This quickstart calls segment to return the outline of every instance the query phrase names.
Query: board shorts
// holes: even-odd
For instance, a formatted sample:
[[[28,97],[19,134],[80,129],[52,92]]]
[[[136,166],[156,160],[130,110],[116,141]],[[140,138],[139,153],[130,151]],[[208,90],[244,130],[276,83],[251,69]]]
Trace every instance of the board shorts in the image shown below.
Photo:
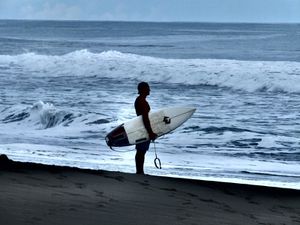
[[[139,144],[136,144],[136,150],[139,151],[147,152],[149,148],[150,144],[151,141],[147,141]]]

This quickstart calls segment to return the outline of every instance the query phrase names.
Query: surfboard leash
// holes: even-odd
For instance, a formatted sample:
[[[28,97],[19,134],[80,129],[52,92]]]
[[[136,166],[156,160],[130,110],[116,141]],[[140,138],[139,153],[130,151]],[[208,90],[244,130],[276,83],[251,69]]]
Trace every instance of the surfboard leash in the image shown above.
[[[123,153],[135,151],[135,149],[125,150],[115,150],[117,149],[110,147],[112,146],[109,146],[111,150],[112,151],[120,153]]]
[[[155,146],[155,141],[153,141],[155,153],[155,157],[154,162],[156,168],[158,169],[162,169],[161,164],[161,162],[157,155],[156,144]]]

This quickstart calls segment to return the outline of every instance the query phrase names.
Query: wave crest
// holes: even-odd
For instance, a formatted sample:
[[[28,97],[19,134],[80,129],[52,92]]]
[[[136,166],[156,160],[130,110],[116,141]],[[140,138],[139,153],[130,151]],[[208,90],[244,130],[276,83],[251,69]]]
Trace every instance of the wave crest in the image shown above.
[[[5,117],[2,120],[3,123],[9,123],[25,121],[29,124],[31,124],[41,129],[46,129],[62,124],[66,126],[71,122],[74,117],[72,113],[71,113],[56,109],[52,104],[46,103],[40,101],[36,103],[31,107],[23,108],[15,108],[17,107],[8,108],[2,111],[1,115]]]
[[[29,74],[32,76],[62,76],[66,75],[71,76],[97,76],[115,79],[130,79],[134,80],[142,78],[151,82],[174,83],[190,85],[208,85],[252,92],[258,91],[271,92],[277,92],[300,93],[300,62],[278,61],[245,61],[221,59],[168,59],[152,57],[114,51],[107,51],[99,53],[93,53],[87,50],[79,50],[61,56],[55,55],[41,55],[31,52],[13,56],[0,55],[0,69],[9,67],[12,74],[15,67],[16,72],[21,69],[24,74]]]

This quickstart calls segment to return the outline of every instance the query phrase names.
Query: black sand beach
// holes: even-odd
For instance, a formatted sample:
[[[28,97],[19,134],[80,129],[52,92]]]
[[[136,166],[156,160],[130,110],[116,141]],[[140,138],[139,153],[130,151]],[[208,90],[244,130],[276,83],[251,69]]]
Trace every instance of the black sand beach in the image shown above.
[[[144,225],[166,224],[217,225],[224,224],[233,225],[237,224],[288,225],[300,224],[300,191],[294,190],[224,183],[139,175],[116,172],[84,170],[75,168],[52,166],[38,164],[14,162],[2,155],[0,162],[0,225],[39,224],[52,225],[61,224],[84,225],[103,224],[112,225],[135,224]]]

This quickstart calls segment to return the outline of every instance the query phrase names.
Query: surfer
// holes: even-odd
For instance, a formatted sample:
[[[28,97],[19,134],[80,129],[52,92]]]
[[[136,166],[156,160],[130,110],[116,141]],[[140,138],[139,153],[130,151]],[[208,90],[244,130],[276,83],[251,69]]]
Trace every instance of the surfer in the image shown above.
[[[147,96],[150,95],[150,88],[149,84],[145,82],[142,82],[138,84],[138,92],[139,96],[136,98],[135,103],[135,108],[137,116],[143,115],[142,116],[143,122],[146,129],[149,135],[149,136],[150,140],[149,141],[144,142],[136,145],[136,154],[135,158],[136,166],[136,173],[139,174],[144,174],[144,163],[145,155],[150,145],[150,141],[151,140],[154,141],[158,135],[153,132],[153,131],[150,124],[149,117],[148,115],[150,111],[150,107],[146,99]]]

